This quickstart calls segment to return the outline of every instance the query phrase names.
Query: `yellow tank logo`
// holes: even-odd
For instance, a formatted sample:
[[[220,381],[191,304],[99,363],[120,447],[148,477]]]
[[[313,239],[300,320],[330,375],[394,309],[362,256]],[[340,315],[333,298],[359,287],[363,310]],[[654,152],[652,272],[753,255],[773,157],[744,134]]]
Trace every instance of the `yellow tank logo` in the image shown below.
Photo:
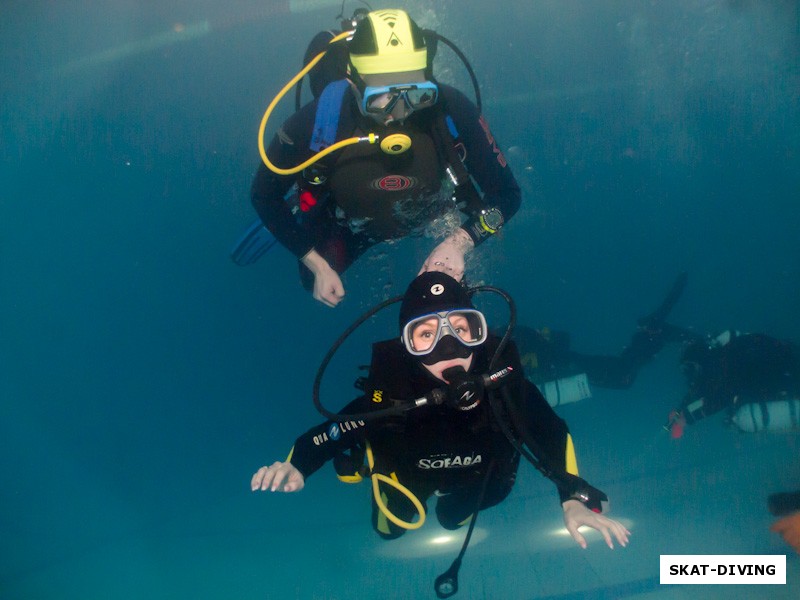
[[[374,390],[373,393],[372,397],[372,401],[375,403],[381,403],[383,400],[383,391],[381,390]]]

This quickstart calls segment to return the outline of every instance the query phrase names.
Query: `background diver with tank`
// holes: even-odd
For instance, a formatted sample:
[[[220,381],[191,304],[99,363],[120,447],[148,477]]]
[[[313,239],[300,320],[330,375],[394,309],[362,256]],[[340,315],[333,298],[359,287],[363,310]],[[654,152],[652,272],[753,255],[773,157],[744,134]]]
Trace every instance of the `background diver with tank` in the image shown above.
[[[666,319],[683,293],[687,280],[687,273],[681,273],[673,283],[661,304],[651,313],[637,320],[637,327],[628,345],[617,355],[602,355],[582,353],[571,349],[569,332],[548,329],[535,329],[523,326],[516,328],[522,363],[527,376],[540,388],[552,406],[574,402],[591,396],[590,385],[612,389],[628,389],[634,382],[640,369],[651,361],[667,343],[678,343],[699,337],[695,332],[666,323]]]
[[[337,414],[329,413],[318,403],[318,409],[330,418],[298,437],[287,460],[259,468],[250,481],[252,490],[294,492],[303,489],[307,478],[332,459],[341,478],[351,481],[367,475],[373,477],[372,526],[382,538],[393,539],[423,524],[428,500],[435,495],[437,520],[447,529],[457,529],[473,516],[459,563],[479,511],[501,503],[513,488],[521,454],[556,484],[568,531],[579,545],[586,548],[586,541],[577,529],[583,525],[599,530],[610,548],[614,539],[625,547],[630,532],[618,522],[599,514],[606,495],[579,478],[575,453],[567,425],[553,411],[534,385],[524,377],[515,345],[508,339],[516,314],[510,299],[512,322],[503,339],[487,333],[486,319],[472,304],[469,290],[450,276],[436,271],[423,273],[411,283],[402,299],[399,324],[403,336],[374,344],[371,363],[362,394]],[[363,316],[358,325],[377,311],[373,310]],[[317,399],[320,374],[314,390]],[[365,453],[369,468],[362,467]],[[379,304],[379,309],[398,299]],[[417,512],[421,519],[411,522]]]
[[[520,206],[521,191],[481,112],[478,88],[476,106],[455,88],[435,81],[432,67],[437,41],[453,44],[432,31],[423,31],[403,10],[387,9],[357,15],[355,31],[332,37],[324,33],[315,37],[305,59],[321,44],[326,52],[317,64],[315,57],[282,91],[267,110],[261,124],[259,141],[263,163],[254,177],[251,192],[252,202],[265,228],[253,227],[232,252],[233,261],[244,265],[258,258],[264,247],[257,233],[267,231],[300,260],[301,281],[316,299],[331,307],[339,303],[345,294],[340,276],[366,249],[382,241],[423,234],[432,221],[449,216],[446,236],[431,252],[419,271],[440,270],[460,280],[464,272],[464,254],[498,231]],[[279,129],[266,151],[263,147],[263,134],[270,112],[290,87],[301,80],[307,69],[311,72],[312,91],[319,96],[292,115]],[[286,203],[287,192],[296,202]]]
[[[688,389],[679,406],[672,410],[664,427],[675,438],[683,437],[685,426],[725,410],[726,420],[743,432],[800,430],[800,352],[796,344],[761,333],[742,333],[730,329],[716,335],[704,334],[668,323],[666,319],[683,292],[687,281],[687,273],[680,273],[659,308],[640,319],[629,344],[618,355],[589,355],[571,350],[568,332],[517,327],[522,366],[530,379],[535,382],[553,407],[591,397],[590,385],[613,389],[628,389],[642,368],[668,343],[681,343],[680,368],[686,378]]]
[[[687,379],[688,390],[680,405],[671,412],[665,428],[669,429],[673,438],[682,437],[685,426],[725,410],[730,423],[744,432],[800,430],[800,353],[796,344],[759,333],[742,333],[735,330],[726,330],[718,335],[696,338],[685,345],[681,355],[681,368]]]

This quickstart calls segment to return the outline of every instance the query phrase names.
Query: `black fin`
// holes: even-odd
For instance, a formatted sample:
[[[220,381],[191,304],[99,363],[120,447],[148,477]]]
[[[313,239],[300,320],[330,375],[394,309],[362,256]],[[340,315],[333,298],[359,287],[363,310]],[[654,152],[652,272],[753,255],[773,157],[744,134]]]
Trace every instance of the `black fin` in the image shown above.
[[[659,324],[663,323],[681,296],[686,286],[688,276],[686,272],[681,272],[674,282],[669,292],[659,307],[652,313],[638,320],[638,324],[643,327]]]

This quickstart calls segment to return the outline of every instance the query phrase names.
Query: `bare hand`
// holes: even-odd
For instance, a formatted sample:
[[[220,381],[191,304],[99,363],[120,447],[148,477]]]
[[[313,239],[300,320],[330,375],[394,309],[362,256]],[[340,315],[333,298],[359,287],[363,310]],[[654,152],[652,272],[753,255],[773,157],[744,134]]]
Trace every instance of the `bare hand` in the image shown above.
[[[582,534],[578,531],[581,526],[586,526],[597,530],[602,534],[609,548],[614,549],[612,535],[616,538],[619,544],[624,547],[627,545],[630,532],[619,522],[608,518],[587,508],[584,504],[576,500],[568,500],[563,503],[564,521],[567,529],[575,541],[583,548],[587,548],[587,543]]]
[[[338,274],[320,254],[316,250],[312,249],[302,260],[303,264],[312,272],[315,278],[314,280],[313,297],[317,300],[330,307],[334,307],[345,297],[345,291],[341,280]]]
[[[418,274],[430,271],[441,271],[460,282],[464,274],[465,266],[464,255],[475,246],[473,242],[464,229],[458,228],[455,232],[440,243],[428,256]]]
[[[334,270],[330,269],[329,271],[315,276],[313,298],[330,307],[334,307],[344,298],[345,292],[340,278]]]
[[[302,490],[304,486],[304,476],[289,462],[276,462],[269,466],[263,466],[254,474],[251,480],[251,487],[252,491],[265,491],[269,489],[270,491],[295,492]]]
[[[800,512],[796,512],[780,519],[774,523],[769,529],[780,534],[783,538],[794,550],[800,554]]]

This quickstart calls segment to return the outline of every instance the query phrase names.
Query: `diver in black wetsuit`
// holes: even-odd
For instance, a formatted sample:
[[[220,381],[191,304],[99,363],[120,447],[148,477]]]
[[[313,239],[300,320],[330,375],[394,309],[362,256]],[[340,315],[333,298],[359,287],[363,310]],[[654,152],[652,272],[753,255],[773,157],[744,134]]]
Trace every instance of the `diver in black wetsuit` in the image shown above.
[[[382,486],[383,497],[373,497],[373,526],[382,537],[392,539],[415,527],[410,521],[416,511],[423,515],[428,498],[437,495],[436,514],[441,524],[450,530],[458,527],[473,514],[502,502],[514,485],[520,455],[502,429],[507,417],[512,431],[536,457],[558,488],[567,528],[580,546],[587,546],[577,527],[585,525],[599,530],[613,549],[613,539],[626,546],[629,533],[621,524],[599,514],[605,495],[579,478],[572,440],[565,423],[555,414],[534,385],[524,378],[514,343],[507,344],[498,361],[491,360],[501,341],[488,333],[484,315],[475,309],[465,287],[441,272],[425,272],[412,282],[403,299],[400,314],[401,337],[375,344],[364,394],[349,404],[340,415],[341,419],[320,424],[297,438],[288,460],[260,468],[252,477],[251,489],[291,492],[303,489],[306,479],[328,461],[340,459],[345,451],[367,451],[373,475],[377,473],[410,489],[410,496],[397,487]],[[424,404],[399,416],[371,419],[359,417],[385,408],[394,400],[430,397],[447,382],[457,392],[446,402]],[[489,360],[508,369],[499,390],[489,391],[489,384],[478,388],[458,386],[489,370]],[[495,393],[503,393],[506,416],[502,420],[495,411]],[[411,497],[419,500],[415,510]]]
[[[768,427],[772,403],[782,398],[793,406],[800,405],[796,399],[800,397],[800,349],[792,343],[761,334],[744,334],[734,330],[727,330],[716,336],[695,339],[684,347],[681,357],[681,369],[686,377],[689,388],[680,405],[670,413],[666,427],[675,439],[681,437],[685,426],[727,409],[731,417],[738,408],[752,404],[756,419]],[[800,427],[800,415],[794,409],[793,423],[795,428]]]
[[[303,170],[300,176],[277,174],[262,164],[253,181],[251,199],[266,228],[299,259],[303,286],[313,291],[314,298],[333,307],[345,296],[340,276],[366,249],[379,242],[423,233],[432,220],[452,214],[449,235],[431,252],[419,271],[440,270],[460,280],[464,272],[464,254],[498,231],[518,210],[521,200],[520,189],[494,137],[477,107],[455,88],[434,81],[426,36],[403,10],[373,11],[360,21],[348,46],[348,78],[329,85],[319,97],[284,122],[266,152],[273,164],[285,169],[303,163],[324,148],[351,137],[377,135],[382,144],[352,145],[336,151]],[[300,203],[301,223],[284,200],[285,193],[297,182],[301,189]],[[338,89],[340,96],[326,93]]]
[[[569,333],[545,328],[539,330],[526,327],[517,327],[522,363],[526,370],[526,375],[542,389],[548,384],[566,380],[576,376],[584,376],[589,384],[612,389],[627,389],[632,385],[640,370],[668,343],[678,343],[696,339],[698,334],[665,322],[667,317],[682,294],[687,281],[687,273],[681,273],[676,279],[659,307],[650,314],[638,320],[637,327],[628,345],[617,355],[591,355],[571,350]],[[560,402],[552,401],[554,405]]]
[[[800,429],[800,350],[794,344],[762,334],[741,334],[730,329],[716,336],[705,335],[667,323],[666,318],[681,295],[688,277],[683,272],[676,280],[662,304],[650,315],[641,318],[628,346],[619,355],[589,355],[570,350],[569,335],[565,332],[517,327],[522,362],[528,377],[538,385],[552,406],[589,397],[588,384],[615,389],[628,389],[642,368],[668,343],[683,343],[680,365],[690,387],[680,405],[671,411],[665,427],[675,439],[682,436],[686,425],[725,410],[729,412],[729,422],[744,431]],[[578,385],[569,382],[580,377],[586,378]],[[739,409],[746,406],[752,411],[744,414]]]

